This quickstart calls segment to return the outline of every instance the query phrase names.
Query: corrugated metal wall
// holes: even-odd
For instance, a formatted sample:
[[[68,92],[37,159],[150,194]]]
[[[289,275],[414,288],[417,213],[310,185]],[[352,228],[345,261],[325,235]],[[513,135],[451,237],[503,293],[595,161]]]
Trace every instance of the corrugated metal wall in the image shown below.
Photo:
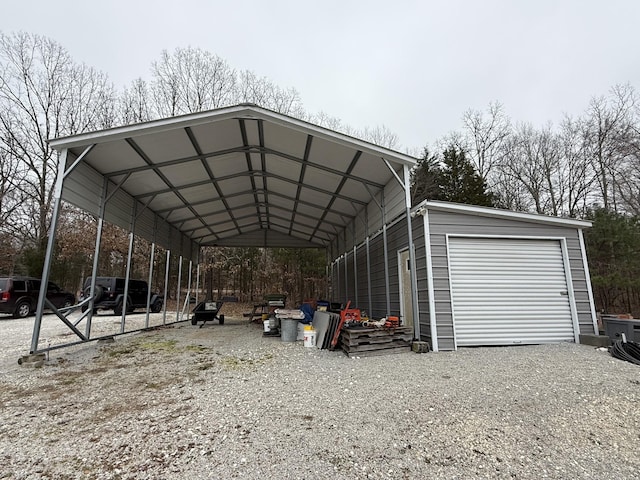
[[[172,253],[194,261],[198,261],[199,246],[188,237],[180,233],[179,230],[169,224],[162,218],[145,209],[143,203],[137,202],[137,217],[134,229],[135,234],[151,242],[155,241],[161,247],[170,249]],[[81,163],[74,169],[74,174],[64,181],[62,199],[95,216],[99,216],[101,199],[103,188],[103,176],[85,163]],[[128,231],[130,230],[134,204],[136,200],[125,192],[120,190],[111,197],[106,206],[104,220]],[[109,188],[109,192],[114,192],[116,185],[112,183]],[[73,155],[69,155],[68,166],[73,160]]]
[[[357,276],[357,286],[354,268],[354,254],[352,249],[340,258],[333,262],[333,274],[331,280],[334,294],[332,299],[345,305],[347,301],[352,300],[352,307],[365,310],[374,318],[380,318],[387,315],[383,231],[379,231],[371,238],[369,243],[371,278],[371,302],[368,295],[368,289],[366,259],[366,242],[361,243],[356,250]],[[387,231],[389,287],[390,299],[390,314],[398,316],[400,312],[399,279],[398,270],[398,251],[407,248],[408,244],[406,218],[402,217],[392,222]],[[356,286],[358,293],[358,301],[356,306],[355,301]],[[422,220],[418,219],[417,223],[422,226]],[[372,308],[369,312],[369,304]]]

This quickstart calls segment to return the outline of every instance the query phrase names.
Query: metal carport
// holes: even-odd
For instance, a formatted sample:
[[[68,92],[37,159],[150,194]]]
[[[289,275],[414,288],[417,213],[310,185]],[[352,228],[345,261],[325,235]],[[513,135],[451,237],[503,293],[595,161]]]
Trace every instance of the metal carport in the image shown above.
[[[334,259],[375,232],[386,229],[387,220],[406,214],[409,242],[411,246],[410,170],[417,162],[413,157],[250,104],[241,105],[51,140],[49,145],[61,155],[54,193],[54,210],[42,277],[44,282],[48,280],[61,200],[66,201],[98,217],[97,253],[99,248],[103,220],[109,221],[131,232],[130,253],[134,234],[196,262],[201,246],[324,247]],[[32,354],[37,351],[45,297],[44,289],[39,298],[31,347]],[[55,313],[84,341],[91,340],[91,310],[87,309],[85,335],[60,312]],[[416,277],[413,271],[412,285],[415,319],[417,315]],[[93,276],[95,280],[98,259],[95,254]],[[415,265],[414,250],[410,247],[411,261]],[[416,338],[419,338],[419,325],[416,321]]]

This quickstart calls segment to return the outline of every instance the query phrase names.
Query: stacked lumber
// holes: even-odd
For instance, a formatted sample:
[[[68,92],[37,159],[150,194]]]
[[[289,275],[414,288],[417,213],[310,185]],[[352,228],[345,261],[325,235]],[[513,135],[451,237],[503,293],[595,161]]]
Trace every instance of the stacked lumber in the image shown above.
[[[349,357],[359,356],[357,357],[383,355],[395,353],[402,353],[411,351],[411,345],[413,337],[413,331],[412,327],[399,327],[395,328],[346,328],[342,330],[341,337],[341,344],[344,351]]]

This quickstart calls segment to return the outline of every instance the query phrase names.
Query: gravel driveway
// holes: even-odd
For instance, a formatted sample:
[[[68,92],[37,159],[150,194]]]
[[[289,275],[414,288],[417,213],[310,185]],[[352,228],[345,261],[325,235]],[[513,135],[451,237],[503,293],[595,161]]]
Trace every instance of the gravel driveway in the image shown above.
[[[186,322],[157,330],[118,337],[114,343],[92,343],[53,351],[41,369],[17,365],[17,358],[28,351],[33,319],[0,319],[0,479],[159,479],[238,478],[317,479],[406,478],[637,479],[640,466],[640,367],[617,360],[592,347],[572,344],[462,349],[456,352],[417,354],[411,353],[351,359],[342,354],[282,342],[275,338],[262,336],[262,326],[227,317],[225,325],[212,324],[200,329]],[[70,338],[61,323],[49,317],[42,331],[51,344]],[[116,317],[96,318],[96,324],[115,325]]]

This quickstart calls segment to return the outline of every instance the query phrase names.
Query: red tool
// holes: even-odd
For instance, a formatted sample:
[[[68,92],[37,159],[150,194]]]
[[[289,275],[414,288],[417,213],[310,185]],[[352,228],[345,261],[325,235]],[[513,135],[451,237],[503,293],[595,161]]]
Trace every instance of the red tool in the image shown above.
[[[353,315],[354,310],[348,310],[351,302],[350,299],[347,304],[345,309],[340,311],[340,320],[334,335],[330,344],[330,349],[333,350],[336,346],[343,326],[347,320],[347,317],[351,318],[351,315]],[[358,320],[360,316],[358,309]]]
[[[389,316],[386,321],[384,325],[385,328],[396,328],[400,326],[399,317],[395,316]]]

